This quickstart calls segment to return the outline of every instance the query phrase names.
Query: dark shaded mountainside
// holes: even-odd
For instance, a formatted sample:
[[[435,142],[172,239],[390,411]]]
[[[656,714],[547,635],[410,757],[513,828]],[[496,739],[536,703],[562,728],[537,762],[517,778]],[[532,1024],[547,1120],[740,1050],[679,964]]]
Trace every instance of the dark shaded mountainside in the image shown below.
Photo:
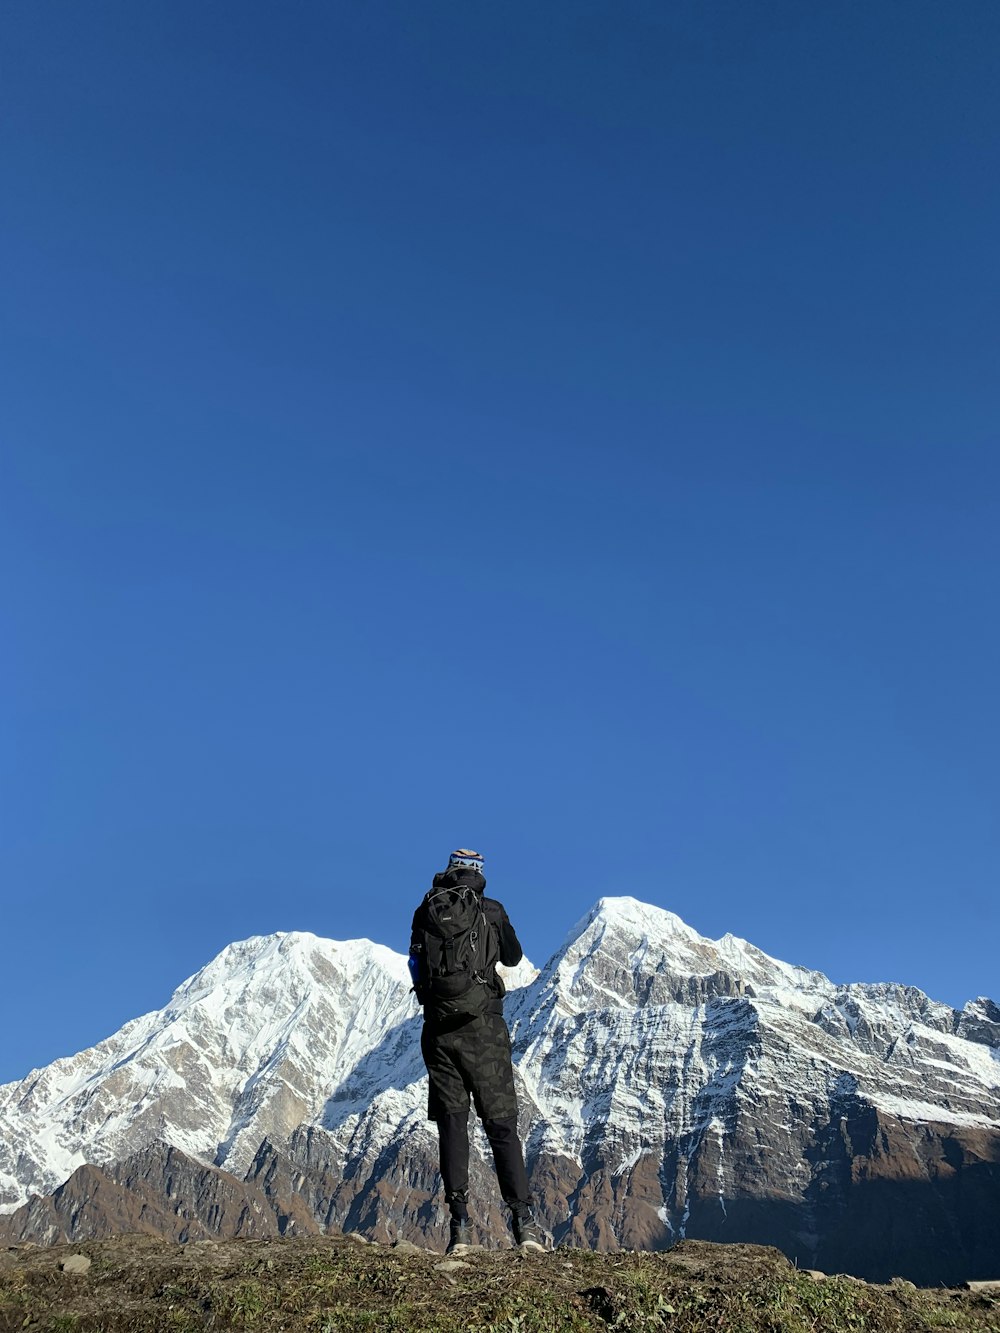
[[[220,1168],[205,1167],[166,1143],[156,1143],[129,1160],[103,1167],[84,1165],[51,1196],[37,1197],[0,1222],[0,1243],[55,1245],[86,1242],[132,1233],[179,1242],[354,1234],[385,1244],[402,1241],[443,1250],[448,1227],[436,1202],[436,1165],[430,1158],[385,1164],[384,1174],[360,1183],[324,1162],[321,1131],[310,1131],[282,1152],[265,1142],[244,1181]],[[901,1277],[922,1285],[954,1285],[1000,1275],[1000,1165],[979,1162],[921,1178],[912,1142],[895,1145],[915,1165],[912,1178],[867,1176],[832,1184],[828,1219],[820,1208],[810,1213],[810,1224],[825,1224],[822,1242],[812,1250],[824,1272],[851,1274],[878,1283]],[[750,1198],[728,1200],[721,1225],[714,1210],[692,1211],[689,1230],[709,1240],[773,1245],[804,1267],[794,1243],[805,1221],[800,1203]],[[476,1165],[481,1197],[487,1199],[475,1237],[486,1248],[510,1244],[506,1214],[484,1161]],[[610,1174],[595,1163],[594,1214],[602,1225],[628,1208],[628,1197],[616,1199]],[[532,1178],[543,1184],[540,1215],[549,1223],[559,1164],[535,1161]],[[617,1249],[588,1234],[588,1226],[555,1227],[556,1242],[579,1248]],[[850,1157],[848,1149],[843,1160],[843,1173],[873,1159]],[[878,1132],[876,1126],[846,1123],[844,1133]],[[935,1139],[928,1133],[926,1146],[936,1151]],[[886,1137],[884,1150],[895,1150]]]
[[[978,1290],[920,1289],[899,1280],[880,1286],[795,1269],[779,1251],[765,1247],[682,1241],[668,1253],[603,1253],[567,1248],[544,1255],[523,1256],[516,1250],[475,1250],[453,1260],[406,1243],[387,1248],[355,1237],[204,1241],[183,1245],[129,1235],[84,1246],[0,1251],[0,1333],[30,1328],[43,1333],[201,1333],[289,1333],[371,1333],[383,1330],[418,1333],[606,1333],[633,1330],[708,1333],[934,1333],[945,1328],[964,1333],[1000,1333],[1000,1282]]]
[[[902,985],[836,987],[821,975],[779,963],[740,939],[706,940],[670,914],[626,898],[600,902],[544,969],[507,997],[526,1150],[540,1217],[558,1244],[596,1251],[668,1251],[681,1239],[774,1245],[801,1267],[931,1285],[1000,1276],[1000,1010],[986,999],[956,1011]],[[446,1227],[419,1050],[420,1021],[409,993],[405,959],[366,941],[344,944],[294,934],[236,944],[178,990],[167,1009],[137,1020],[101,1046],[0,1089],[0,1239],[58,1245],[134,1231],[171,1240],[327,1236],[346,1232],[443,1248]],[[488,1248],[507,1244],[508,1229],[484,1138],[473,1138],[472,1189],[479,1240]]]

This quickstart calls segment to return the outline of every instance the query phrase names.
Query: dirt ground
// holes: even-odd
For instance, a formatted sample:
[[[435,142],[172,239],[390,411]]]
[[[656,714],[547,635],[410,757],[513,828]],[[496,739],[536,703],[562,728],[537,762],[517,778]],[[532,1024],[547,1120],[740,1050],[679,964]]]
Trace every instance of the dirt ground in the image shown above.
[[[795,1269],[779,1251],[763,1247],[683,1242],[669,1252],[598,1254],[576,1248],[523,1257],[518,1251],[476,1250],[456,1260],[410,1246],[380,1246],[349,1237],[174,1244],[143,1236],[125,1236],[73,1247],[20,1246],[0,1252],[0,1333],[25,1329],[48,1333],[193,1333],[197,1330],[258,1330],[262,1333],[356,1333],[378,1330],[409,1330],[432,1333],[603,1333],[607,1330],[727,1330],[737,1333],[909,1333],[949,1329],[1000,1333],[1000,1291],[928,1290],[900,1281],[877,1287],[846,1277],[815,1277]],[[62,1267],[75,1254],[91,1260],[87,1273],[73,1274]]]

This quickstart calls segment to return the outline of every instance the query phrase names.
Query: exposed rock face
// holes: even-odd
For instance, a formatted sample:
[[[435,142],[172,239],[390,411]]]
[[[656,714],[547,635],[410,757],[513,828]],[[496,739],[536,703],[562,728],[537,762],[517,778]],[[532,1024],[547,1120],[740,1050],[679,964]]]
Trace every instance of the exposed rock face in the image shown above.
[[[532,1138],[552,1215],[563,1199],[570,1201],[567,1235],[603,1246],[664,1245],[681,1235],[776,1244],[801,1264],[886,1278],[898,1273],[936,1282],[995,1267],[999,1224],[988,1199],[1000,1181],[1000,1079],[995,1006],[981,1000],[958,1013],[903,985],[833,987],[824,977],[775,962],[741,940],[706,941],[669,915],[621,900],[600,905],[529,991],[519,996],[514,1017],[521,1072],[534,1074],[529,1091],[538,1109]]]
[[[524,967],[507,1002],[529,1164],[542,1219],[557,1239],[604,1248],[660,1248],[684,1236],[776,1244],[803,1267],[931,1282],[993,1276],[1000,1247],[1000,1008],[981,998],[957,1012],[904,985],[835,986],[822,975],[779,963],[739,939],[705,940],[671,914],[627,898],[599,902],[539,975]],[[73,1225],[111,1226],[115,1210],[103,1201],[108,1181],[132,1201],[119,1219],[172,1235],[196,1225],[226,1236],[318,1227],[362,1231],[381,1240],[444,1241],[445,1225],[419,1045],[420,1024],[403,958],[366,941],[343,944],[288,934],[234,945],[177,992],[167,1009],[134,1022],[100,1046],[0,1090],[0,1190],[8,1208],[53,1187],[89,1158],[104,1170],[66,1183],[86,1195]],[[485,1139],[474,1140],[472,1183],[482,1240],[506,1244],[506,1227]],[[20,1235],[51,1240],[70,1206],[57,1193],[16,1213]],[[185,1150],[185,1164],[153,1158],[143,1166],[141,1151],[160,1138]]]
[[[204,1166],[167,1144],[158,1142],[130,1159],[101,1168],[85,1164],[49,1197],[35,1197],[9,1216],[0,1218],[0,1239],[61,1244],[131,1232],[185,1241],[214,1237],[230,1238],[275,1236],[292,1232],[314,1234],[321,1230],[298,1199],[287,1211],[262,1191],[224,1171]]]
[[[280,1138],[320,1116],[327,1096],[413,1005],[404,958],[366,940],[340,944],[307,935],[280,935],[234,944],[176,991],[165,1009],[136,1020],[94,1048],[30,1074],[22,1083],[0,1088],[0,1207],[18,1205],[29,1193],[50,1191],[85,1161],[110,1162],[127,1156],[158,1139],[167,1140],[191,1156],[243,1174],[265,1134]]]

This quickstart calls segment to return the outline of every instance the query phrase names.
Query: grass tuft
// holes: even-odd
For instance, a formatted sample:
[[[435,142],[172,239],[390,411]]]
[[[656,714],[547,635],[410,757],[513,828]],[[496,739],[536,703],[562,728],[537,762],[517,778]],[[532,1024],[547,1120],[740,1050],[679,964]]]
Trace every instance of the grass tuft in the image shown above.
[[[441,1255],[425,1251],[411,1254],[376,1245],[362,1246],[342,1238],[309,1238],[180,1246],[145,1238],[121,1237],[87,1246],[94,1262],[88,1277],[68,1280],[57,1267],[69,1248],[27,1249],[8,1255],[0,1270],[0,1333],[202,1333],[495,1333],[803,1333],[1000,1333],[1000,1301],[966,1291],[920,1290],[903,1282],[878,1287],[843,1277],[817,1280],[794,1269],[778,1251],[762,1247],[685,1242],[666,1254],[600,1254],[570,1249],[528,1259],[513,1251],[473,1251],[459,1268],[440,1269]]]

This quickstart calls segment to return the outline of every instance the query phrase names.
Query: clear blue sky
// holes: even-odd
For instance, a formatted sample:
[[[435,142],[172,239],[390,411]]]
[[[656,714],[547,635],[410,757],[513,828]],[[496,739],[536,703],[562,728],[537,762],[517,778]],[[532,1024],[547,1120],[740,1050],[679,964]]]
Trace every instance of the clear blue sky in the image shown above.
[[[482,846],[491,882],[539,963],[599,895],[624,892],[670,908],[710,936],[730,931],[839,980],[906,980],[951,1003],[1000,991],[998,971],[1000,572],[999,6],[995,3],[769,1],[219,3],[8,0],[0,22],[2,334],[0,402],[0,869],[6,1009],[0,1080],[92,1043],[148,1009],[231,940],[282,928],[405,946],[411,908],[454,844]]]

